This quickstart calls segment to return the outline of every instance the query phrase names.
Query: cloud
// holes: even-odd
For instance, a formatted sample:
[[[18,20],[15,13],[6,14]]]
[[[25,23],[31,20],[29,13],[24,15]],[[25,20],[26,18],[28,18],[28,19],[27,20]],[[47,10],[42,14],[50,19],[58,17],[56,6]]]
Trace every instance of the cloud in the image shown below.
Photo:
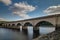
[[[1,3],[2,1],[5,5],[9,5],[13,2],[10,0],[0,0]]]
[[[0,21],[8,21],[6,19],[2,18],[0,18]]]
[[[20,3],[15,3],[13,7],[11,7],[13,13],[19,16],[24,19],[32,18],[28,15],[28,13],[33,11],[37,8],[34,6],[30,5],[26,2],[18,2]]]
[[[44,9],[44,13],[46,13],[50,15],[55,14],[60,14],[60,5],[56,5],[58,6],[52,6],[48,7],[45,11]]]

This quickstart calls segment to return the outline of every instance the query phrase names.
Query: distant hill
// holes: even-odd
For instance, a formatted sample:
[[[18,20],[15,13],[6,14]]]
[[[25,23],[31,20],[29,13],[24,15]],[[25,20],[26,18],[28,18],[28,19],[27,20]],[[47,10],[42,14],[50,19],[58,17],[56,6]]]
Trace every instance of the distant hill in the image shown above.
[[[0,23],[4,23],[8,21],[0,21]]]
[[[0,21],[0,25],[1,27],[3,23],[8,22],[6,21]]]

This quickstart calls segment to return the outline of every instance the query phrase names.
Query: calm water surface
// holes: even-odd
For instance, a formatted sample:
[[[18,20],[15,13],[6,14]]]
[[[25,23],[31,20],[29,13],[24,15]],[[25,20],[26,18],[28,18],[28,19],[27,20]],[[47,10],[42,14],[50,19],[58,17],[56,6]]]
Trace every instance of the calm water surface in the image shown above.
[[[55,31],[55,27],[39,27],[39,33],[42,34],[47,34],[52,32]]]
[[[26,36],[21,34],[19,31],[9,29],[1,28],[0,29],[0,40],[25,40]]]
[[[23,33],[22,35],[22,27],[20,27],[20,31],[8,29],[2,28],[0,28],[0,40],[27,40],[27,36],[29,38],[29,40],[32,40],[33,38],[33,27],[28,26],[30,27],[26,28],[28,29],[28,36],[24,35]],[[52,32],[55,31],[55,27],[39,27],[39,33],[42,34],[47,34]]]

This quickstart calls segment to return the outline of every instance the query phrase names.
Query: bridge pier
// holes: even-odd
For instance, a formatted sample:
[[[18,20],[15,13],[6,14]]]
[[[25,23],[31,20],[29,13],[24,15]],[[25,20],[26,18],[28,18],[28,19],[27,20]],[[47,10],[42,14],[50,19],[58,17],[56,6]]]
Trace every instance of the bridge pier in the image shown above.
[[[40,35],[39,31],[39,27],[34,27],[33,30],[33,38],[35,38],[39,36]]]
[[[38,37],[40,35],[39,30],[40,29],[34,29],[33,27],[33,39]],[[28,29],[26,29],[22,28],[22,32],[27,35],[28,35]]]
[[[60,26],[56,27],[55,28],[56,31],[60,31]]]
[[[39,36],[40,34],[39,35],[39,30],[33,30],[33,38],[35,38]]]

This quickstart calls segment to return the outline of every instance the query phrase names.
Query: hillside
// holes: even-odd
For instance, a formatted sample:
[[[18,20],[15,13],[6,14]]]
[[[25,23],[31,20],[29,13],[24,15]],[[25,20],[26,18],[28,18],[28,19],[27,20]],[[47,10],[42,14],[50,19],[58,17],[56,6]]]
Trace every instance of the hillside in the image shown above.
[[[4,23],[8,21],[0,21],[0,23]]]

